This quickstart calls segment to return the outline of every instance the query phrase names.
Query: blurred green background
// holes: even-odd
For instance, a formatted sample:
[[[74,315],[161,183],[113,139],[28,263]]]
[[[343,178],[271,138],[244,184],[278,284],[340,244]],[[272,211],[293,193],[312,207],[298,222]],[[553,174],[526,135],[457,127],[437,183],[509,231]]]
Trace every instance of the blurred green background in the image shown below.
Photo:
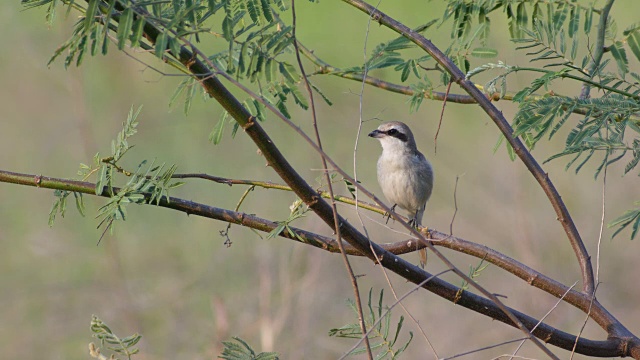
[[[337,358],[355,342],[327,337],[328,330],[356,320],[345,300],[354,296],[340,256],[282,239],[266,239],[243,227],[231,226],[232,247],[226,248],[219,233],[227,224],[150,206],[129,206],[129,221],[117,224],[116,232],[95,246],[100,235],[94,215],[105,199],[86,197],[88,216],[83,219],[73,207],[51,228],[46,224],[53,198],[52,191],[1,183],[0,188],[0,354],[7,359],[86,359],[91,314],[97,314],[121,336],[142,332],[140,359],[163,358],[190,359],[216,358],[222,341],[238,335],[260,350],[279,352],[284,359]],[[179,172],[202,172],[224,177],[281,182],[242,131],[232,140],[229,126],[221,145],[213,146],[207,136],[220,117],[220,105],[198,96],[188,117],[183,114],[181,103],[169,109],[168,101],[181,78],[162,76],[112,47],[108,57],[87,58],[81,68],[64,69],[61,61],[46,65],[53,52],[69,36],[77,12],[65,19],[63,10],[52,27],[46,27],[43,10],[23,11],[18,1],[0,1],[0,28],[5,35],[5,50],[0,52],[0,73],[5,89],[0,100],[3,120],[0,126],[0,169],[56,177],[74,178],[80,162],[89,163],[96,152],[107,153],[131,106],[144,105],[128,164],[133,167],[144,158],[179,165]],[[436,184],[424,221],[428,226],[447,233],[454,210],[453,195],[456,176],[460,176],[457,193],[458,207],[453,234],[492,247],[568,285],[581,281],[575,257],[546,198],[521,162],[510,162],[504,148],[493,154],[499,131],[477,106],[447,104],[435,154],[434,139],[442,103],[425,100],[418,113],[409,114],[407,98],[368,87],[365,91],[363,119],[403,120],[409,123],[436,170]],[[408,310],[417,318],[441,357],[520,337],[520,332],[421,291],[404,300]],[[361,64],[368,17],[344,4],[328,1],[312,4],[299,1],[299,38],[325,60],[340,68]],[[611,230],[605,229],[600,254],[598,299],[633,332],[640,335],[640,291],[637,286],[639,241],[628,241],[628,231],[610,241]],[[320,126],[327,152],[346,170],[353,171],[355,141],[358,129],[360,83],[336,78],[313,78],[334,103],[332,107],[318,101]],[[595,262],[602,207],[602,178],[593,180],[594,163],[578,174],[563,171],[567,158],[544,165],[567,204]],[[491,291],[507,296],[505,303],[540,319],[557,301],[490,265],[478,280]],[[319,157],[285,125],[271,117],[264,125],[282,151],[312,184],[321,174]],[[623,163],[610,167],[606,190],[606,222],[615,218],[640,198],[637,175],[621,176]],[[172,195],[232,210],[245,189],[193,180]],[[241,210],[274,220],[286,220],[294,195],[273,190],[255,189]],[[375,120],[364,122],[355,160],[359,180],[381,196],[375,177],[375,163],[380,151],[378,142],[363,136],[379,123]],[[443,14],[442,2],[406,1],[382,4],[383,11],[413,27]],[[369,261],[353,258],[352,263],[360,277],[361,291],[385,289],[387,304],[393,301],[381,270]],[[491,46],[500,49],[499,59],[511,64],[525,61],[508,40],[503,19],[495,15]],[[390,242],[406,238],[401,227],[392,223],[393,232],[382,227],[380,215],[361,213],[373,241]],[[548,318],[549,323],[573,334],[580,330],[585,315],[562,304]],[[637,19],[640,2],[618,1],[612,12],[621,30]],[[431,353],[413,322],[405,320],[404,340],[411,329],[416,335],[405,358],[424,358]],[[533,154],[541,161],[563,148],[562,135],[550,142],[539,144]],[[330,229],[311,214],[293,225],[331,236]],[[379,42],[395,37],[388,29],[372,24],[369,35],[368,52]],[[513,344],[472,355],[468,358],[489,358],[514,351]],[[309,113],[293,111],[294,121],[306,131],[312,130]],[[479,260],[443,251],[463,270]],[[605,333],[590,322],[583,335],[596,340],[605,339]],[[146,54],[131,54],[170,74],[172,69]],[[568,81],[553,84],[564,94],[578,94],[579,86]],[[449,45],[447,23],[433,40],[442,49]],[[513,104],[503,101],[496,103],[509,120],[516,113]],[[413,287],[391,274],[395,289],[400,295]],[[511,90],[527,85],[529,77],[510,78]],[[352,224],[362,225],[349,207],[339,207]],[[427,269],[435,273],[444,267],[432,256]],[[539,352],[526,344],[520,355],[539,356]],[[397,307],[394,318],[407,314]],[[553,348],[562,358],[569,353]],[[640,70],[632,58],[632,72]],[[444,276],[459,285],[458,278]]]

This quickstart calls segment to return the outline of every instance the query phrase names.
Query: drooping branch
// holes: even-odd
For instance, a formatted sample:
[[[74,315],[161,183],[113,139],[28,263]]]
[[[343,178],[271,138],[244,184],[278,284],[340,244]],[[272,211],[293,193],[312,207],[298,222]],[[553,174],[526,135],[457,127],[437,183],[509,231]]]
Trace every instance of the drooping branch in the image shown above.
[[[553,294],[557,291],[567,292],[568,288],[503,255],[481,245],[431,230],[434,244],[456,250],[465,249],[463,252],[482,258],[503,268],[520,268],[520,272],[530,279],[531,284]],[[157,206],[234,224],[240,225],[264,232],[270,232],[277,227],[279,223],[252,215],[211,206],[178,198],[162,198]],[[0,182],[11,183],[49,189],[72,191],[95,196],[95,183],[9,172],[0,170]],[[283,230],[278,236],[316,247],[334,253],[340,253],[338,245],[334,239],[297,228],[291,227],[293,234]],[[622,345],[618,340],[597,341],[581,338],[577,342],[577,352],[597,356],[621,356],[617,349]],[[503,313],[490,301],[468,292],[463,292],[458,304],[472,309],[508,323]],[[536,336],[542,336],[547,342],[570,350],[577,338],[573,335],[563,332],[546,324],[539,324],[536,331]],[[394,254],[402,254],[416,251],[415,238],[404,241],[380,245],[380,247]],[[584,294],[570,290],[565,297],[567,302],[580,304],[581,310]],[[533,327],[539,322],[535,319],[511,309],[527,327]],[[441,291],[447,291],[455,295],[460,288],[435,278],[431,280],[447,287]],[[362,256],[361,252],[349,244],[343,244],[346,254]],[[106,189],[100,196],[110,198],[110,193]],[[594,304],[594,308],[601,308],[601,304]],[[114,188],[116,194],[120,189]]]
[[[593,271],[589,255],[577,229],[565,205],[546,172],[541,167],[524,145],[520,139],[513,136],[513,130],[503,115],[472,82],[466,79],[465,74],[429,40],[405,25],[395,20],[362,0],[342,0],[346,3],[360,10],[369,16],[373,17],[377,22],[406,37],[432,56],[451,76],[453,80],[477,101],[479,106],[486,112],[503,134],[518,156],[540,185],[551,203],[575,253],[578,260],[582,275],[583,291],[588,294],[592,294],[595,288]]]

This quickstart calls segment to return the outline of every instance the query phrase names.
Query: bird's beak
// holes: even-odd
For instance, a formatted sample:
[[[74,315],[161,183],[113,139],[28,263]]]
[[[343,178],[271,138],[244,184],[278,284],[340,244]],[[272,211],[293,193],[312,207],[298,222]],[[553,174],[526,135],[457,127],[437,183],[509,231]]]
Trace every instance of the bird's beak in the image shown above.
[[[385,135],[384,133],[376,129],[369,133],[368,136],[374,138],[379,138]]]

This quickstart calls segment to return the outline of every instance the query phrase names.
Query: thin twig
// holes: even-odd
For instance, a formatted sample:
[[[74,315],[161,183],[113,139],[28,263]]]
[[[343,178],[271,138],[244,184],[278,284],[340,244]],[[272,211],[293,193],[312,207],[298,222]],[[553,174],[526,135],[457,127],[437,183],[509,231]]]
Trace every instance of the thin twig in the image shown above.
[[[554,305],[539,321],[531,330],[532,333],[539,325],[543,323],[544,319],[546,319],[559,305],[563,300],[566,295],[576,286],[577,282],[576,280],[572,286],[568,288],[566,292],[558,300]],[[510,359],[512,359],[516,356],[518,351],[519,351],[526,341],[526,339],[525,338],[518,346],[514,351]]]
[[[365,344],[369,360],[373,360],[373,356],[367,333],[366,325],[359,290],[357,279],[354,273],[342,243],[340,225],[340,221],[334,197],[333,188],[328,170],[327,161],[323,152],[321,139],[318,128],[316,111],[313,93],[302,62],[296,40],[297,19],[295,9],[295,0],[291,0],[292,24],[292,34],[296,57],[303,81],[310,99],[310,103],[312,112],[312,122],[318,148],[321,150],[320,154],[329,193],[331,200],[330,204],[334,215],[334,228],[336,240],[340,248],[343,260],[351,281],[354,293],[356,307],[358,311],[359,321]]]
[[[437,143],[438,137],[441,127],[444,115],[444,113],[449,93],[451,88],[452,83],[453,82],[449,81],[445,95],[442,106],[442,108],[440,116],[436,133],[434,137],[434,155],[437,154]]]
[[[242,204],[250,192],[254,190],[255,189],[255,185],[251,185],[248,189],[247,188],[239,200],[234,210],[234,211],[238,212],[239,209]],[[231,227],[232,223],[228,223],[226,229],[220,231],[220,235],[226,238],[224,244],[228,247],[232,246],[232,242],[229,236],[229,231]]]
[[[595,295],[599,284],[596,284],[596,290],[592,295],[590,304],[589,309],[587,312],[585,319],[580,330],[578,334],[578,336],[576,336],[575,342],[573,348],[571,352],[570,360],[572,360],[574,355],[576,351],[577,344],[581,337],[582,332],[583,332],[590,317],[592,306],[594,303],[595,299]]]
[[[457,191],[459,179],[459,175],[456,175],[453,198],[454,202],[454,211],[449,227],[450,232],[449,230],[450,235],[453,235],[453,226],[458,210],[457,195]]]
[[[442,360],[449,360],[476,353],[482,351],[506,345],[516,342],[524,340],[526,340],[526,338],[518,338],[520,339],[515,339],[502,342],[498,344],[491,345],[484,347],[461,353],[448,357],[441,359]]]
[[[590,62],[587,68],[588,72],[592,77],[596,75],[595,73],[601,62],[605,47],[604,42],[605,41],[607,24],[609,13],[615,0],[608,0],[600,12],[600,18],[597,30],[595,49]],[[589,83],[584,83],[579,98],[584,99],[588,98],[591,87]]]
[[[382,320],[387,316],[396,305],[401,304],[402,300],[403,300],[411,294],[415,292],[424,286],[428,282],[435,278],[439,277],[452,270],[451,269],[447,269],[431,276],[415,286],[410,290],[408,291],[393,303],[378,319],[370,328],[369,332],[371,332],[375,327],[379,325]],[[342,360],[350,354],[359,346],[363,339],[361,339],[338,359]]]

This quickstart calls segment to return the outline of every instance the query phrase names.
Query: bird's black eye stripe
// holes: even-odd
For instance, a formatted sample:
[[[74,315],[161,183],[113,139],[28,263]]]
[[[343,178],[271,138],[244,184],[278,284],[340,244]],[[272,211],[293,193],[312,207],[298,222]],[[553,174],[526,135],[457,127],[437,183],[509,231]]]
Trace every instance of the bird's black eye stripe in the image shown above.
[[[389,129],[386,133],[388,135],[396,138],[404,142],[408,141],[407,140],[407,136],[401,132],[400,133],[397,129],[391,128],[393,129]]]

